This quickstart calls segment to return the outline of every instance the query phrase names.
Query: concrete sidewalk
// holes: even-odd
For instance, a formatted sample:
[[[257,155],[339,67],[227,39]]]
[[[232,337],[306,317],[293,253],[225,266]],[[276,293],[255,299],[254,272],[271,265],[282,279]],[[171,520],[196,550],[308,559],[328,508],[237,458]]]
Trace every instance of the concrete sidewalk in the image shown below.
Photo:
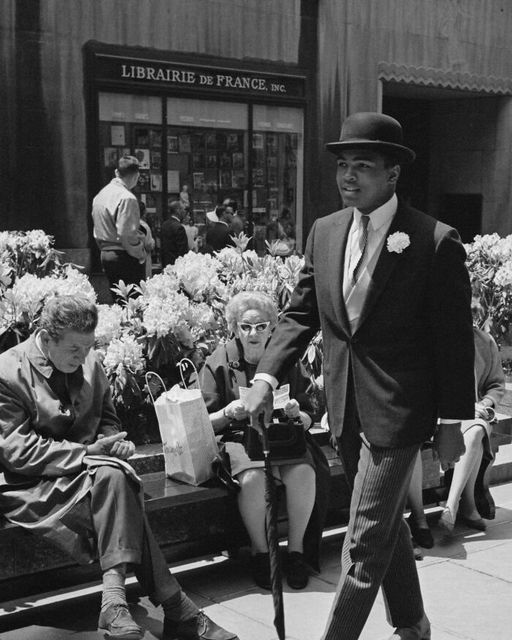
[[[417,562],[428,615],[432,623],[432,640],[510,640],[512,636],[512,483],[491,488],[497,507],[496,519],[490,522],[486,533],[476,532],[457,526],[453,540],[444,542],[437,527],[432,528],[437,543],[433,550],[425,550],[425,560]],[[186,592],[218,623],[238,634],[241,640],[271,640],[277,637],[272,624],[273,614],[271,595],[253,586],[247,574],[246,557],[235,560],[218,557],[173,568]],[[68,594],[55,594],[46,602],[39,602],[27,619],[26,613],[19,619],[18,628],[1,633],[2,640],[91,640],[103,637],[96,630],[99,601],[97,585],[77,592],[70,600]],[[313,577],[305,591],[294,591],[285,586],[286,637],[290,640],[315,640],[320,639],[333,598],[339,573],[339,560],[342,532],[336,531],[327,533],[324,541],[322,571],[320,575]],[[160,639],[162,614],[145,598],[137,599],[135,590],[131,590],[134,617],[147,629],[143,640]],[[383,601],[379,595],[360,640],[385,640],[392,632],[386,621]]]

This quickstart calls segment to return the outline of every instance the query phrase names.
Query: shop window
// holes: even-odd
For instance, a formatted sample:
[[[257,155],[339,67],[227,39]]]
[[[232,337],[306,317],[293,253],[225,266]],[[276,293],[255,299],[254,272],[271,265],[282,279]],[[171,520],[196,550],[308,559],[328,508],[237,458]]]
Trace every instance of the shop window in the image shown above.
[[[142,204],[156,241],[153,263],[158,268],[160,261],[160,226],[169,203],[178,198],[189,204],[191,223],[197,226],[201,239],[206,235],[206,213],[227,198],[236,200],[248,223],[247,232],[253,236],[253,246],[260,254],[266,251],[266,242],[278,241],[277,249],[283,256],[302,249],[303,133],[303,110],[299,108],[259,105],[252,106],[253,122],[249,122],[250,107],[247,103],[99,92],[99,147],[102,185],[112,179],[118,158],[126,153],[136,156],[140,163],[140,179],[134,191]]]
[[[179,198],[185,187],[190,205],[191,222],[198,228],[200,238],[204,241],[206,233],[206,213],[227,198],[233,198],[242,207],[247,199],[248,177],[248,105],[234,103],[188,99],[170,98],[167,104],[167,184],[168,202]]]
[[[158,264],[160,260],[160,227],[162,216],[162,193],[163,189],[162,176],[162,100],[157,97],[108,93],[99,93],[99,137],[103,184],[108,183],[113,177],[118,158],[124,155],[134,155],[139,160],[140,168],[139,183],[133,191],[142,204],[141,210],[145,212],[146,220],[151,228],[156,244],[152,262]]]
[[[278,252],[285,254],[291,253],[297,248],[301,250],[303,155],[303,113],[301,109],[286,107],[255,105],[253,112],[253,124],[252,147],[253,156],[252,195],[255,247],[258,252],[265,251],[265,242],[280,241],[277,245]]]

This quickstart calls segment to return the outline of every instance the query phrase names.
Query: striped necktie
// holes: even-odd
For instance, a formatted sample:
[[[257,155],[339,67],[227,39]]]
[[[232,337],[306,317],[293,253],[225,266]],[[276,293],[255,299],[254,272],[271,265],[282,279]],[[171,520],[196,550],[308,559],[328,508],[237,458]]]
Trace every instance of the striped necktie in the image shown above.
[[[356,283],[362,266],[366,251],[368,240],[368,227],[370,216],[368,215],[362,215],[360,223],[361,225],[359,241],[359,245],[361,252],[360,256],[356,265],[354,269],[352,279],[354,284]]]

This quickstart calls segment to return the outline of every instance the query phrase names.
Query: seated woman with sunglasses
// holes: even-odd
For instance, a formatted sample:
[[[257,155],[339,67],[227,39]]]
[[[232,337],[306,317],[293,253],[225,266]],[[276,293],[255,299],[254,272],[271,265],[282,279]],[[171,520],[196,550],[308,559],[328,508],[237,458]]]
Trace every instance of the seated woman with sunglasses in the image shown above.
[[[243,429],[248,417],[240,401],[240,388],[249,387],[270,335],[277,322],[277,309],[271,298],[262,291],[240,292],[231,299],[226,308],[226,319],[233,338],[220,346],[208,357],[201,372],[201,387],[215,432],[224,435],[231,465],[232,476],[238,481],[241,489],[238,495],[239,509],[251,541],[251,566],[254,580],[259,587],[270,589],[269,555],[265,532],[265,483],[263,462],[250,460],[240,441],[233,434]],[[293,589],[302,589],[308,584],[309,566],[318,571],[319,547],[327,503],[329,476],[328,464],[321,450],[306,433],[307,450],[303,458],[279,463],[273,467],[275,478],[285,487],[288,518],[288,553],[286,565],[287,582]],[[300,372],[299,367],[294,367],[289,374],[290,399],[283,409],[288,418],[301,418],[305,428],[309,428],[312,421],[307,411],[310,404],[306,391],[309,382]]]

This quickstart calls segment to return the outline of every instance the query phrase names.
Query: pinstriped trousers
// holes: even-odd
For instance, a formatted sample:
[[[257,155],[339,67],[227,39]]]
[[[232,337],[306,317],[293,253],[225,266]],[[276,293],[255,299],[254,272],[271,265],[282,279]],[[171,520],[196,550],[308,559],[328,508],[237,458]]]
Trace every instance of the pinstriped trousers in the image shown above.
[[[403,511],[414,464],[420,445],[415,445],[400,449],[377,448],[369,443],[361,432],[352,397],[349,409],[345,417],[343,432],[338,439],[338,449],[352,493],[349,522],[342,550],[342,570],[333,604],[322,640],[358,640],[374,603],[379,587],[383,587],[388,620],[393,626],[400,627],[412,626],[420,620],[424,612],[418,576],[413,553],[409,530],[403,518]]]

